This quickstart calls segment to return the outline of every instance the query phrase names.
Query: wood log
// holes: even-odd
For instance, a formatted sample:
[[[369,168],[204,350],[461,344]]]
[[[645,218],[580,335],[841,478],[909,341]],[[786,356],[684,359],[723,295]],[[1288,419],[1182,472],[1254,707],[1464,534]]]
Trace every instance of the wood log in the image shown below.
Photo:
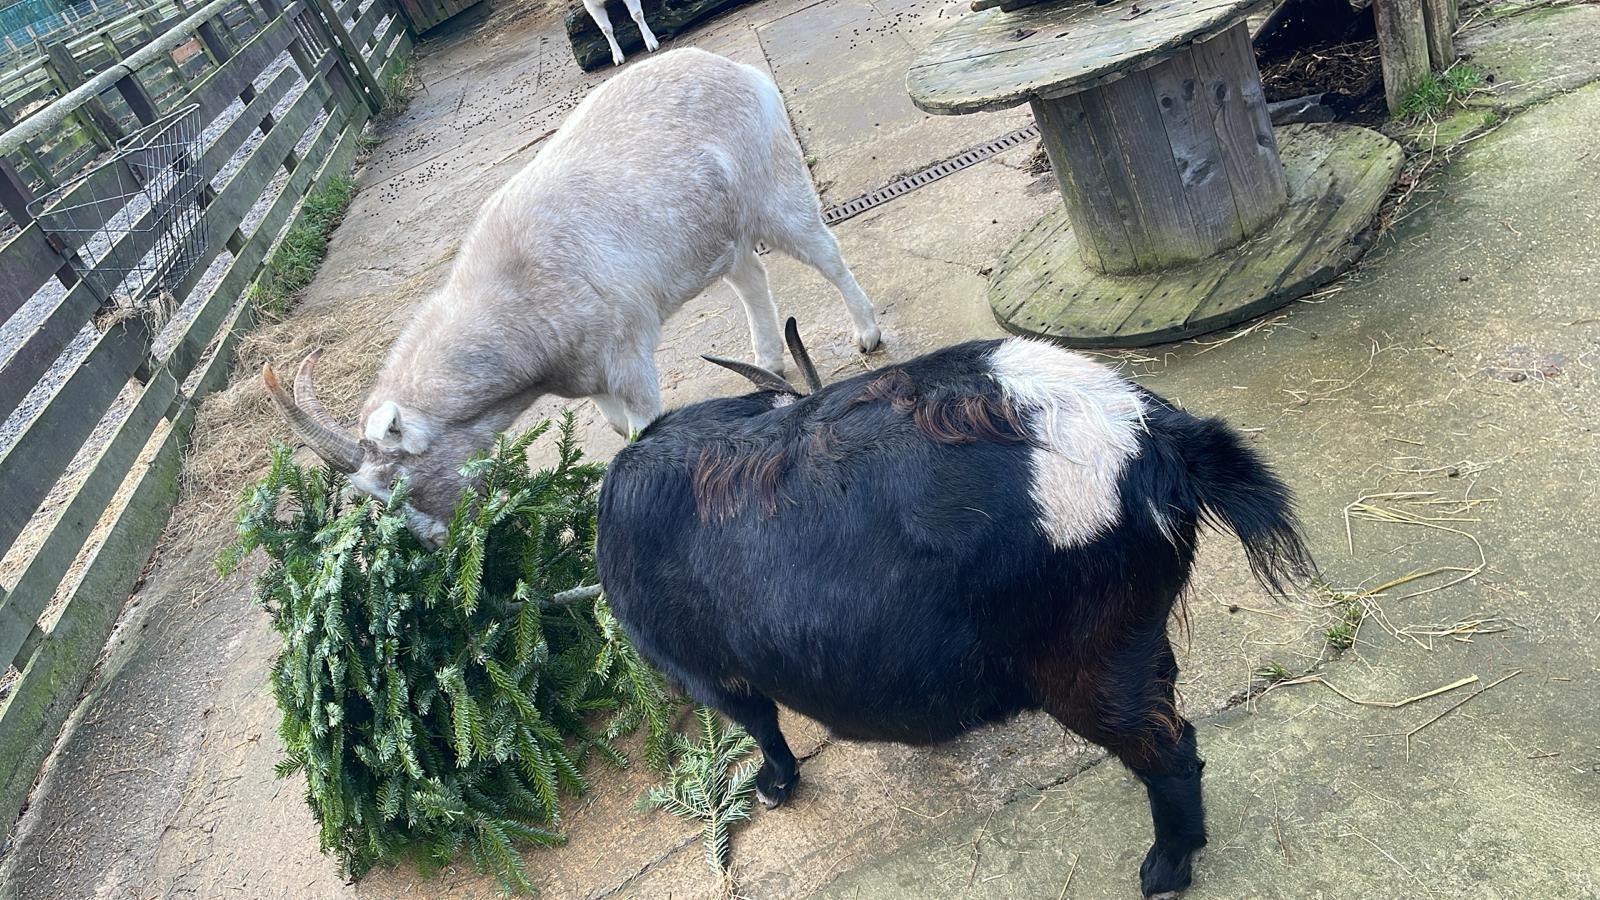
[[[696,24],[751,1],[749,0],[642,0],[641,7],[645,20],[658,39],[664,42],[687,31]],[[575,5],[568,12],[565,23],[575,59],[585,71],[593,71],[611,63],[611,53],[605,37],[581,5]],[[642,36],[620,0],[611,0],[606,7],[618,45],[628,56],[646,51]]]
[[[1436,70],[1445,70],[1455,63],[1457,56],[1454,46],[1453,38],[1457,16],[1457,0],[1423,0],[1424,23],[1431,66]]]
[[[1423,0],[1374,0],[1373,7],[1376,21],[1387,105],[1391,115],[1400,113],[1405,101],[1430,71],[1428,45],[1423,12]]]

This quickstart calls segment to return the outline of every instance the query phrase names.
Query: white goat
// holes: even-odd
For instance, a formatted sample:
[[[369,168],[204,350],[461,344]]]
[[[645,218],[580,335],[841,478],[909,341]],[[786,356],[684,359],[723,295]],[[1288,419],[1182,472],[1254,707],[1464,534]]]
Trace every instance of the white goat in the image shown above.
[[[582,0],[582,4],[590,17],[602,32],[610,48],[614,65],[621,66],[626,59],[615,38],[611,21],[605,7],[605,0]],[[640,0],[622,0],[630,16],[638,27],[648,51],[653,52],[658,49],[659,43],[649,27],[642,12]]]
[[[662,412],[654,355],[665,319],[719,278],[728,280],[745,307],[758,365],[781,373],[784,339],[757,246],[760,241],[818,269],[842,293],[860,350],[875,350],[881,338],[870,302],[847,267],[827,226],[775,84],[756,69],[695,49],[679,49],[625,70],[587,96],[532,162],[488,199],[462,245],[446,283],[422,304],[386,356],[364,408],[359,438],[343,430],[316,400],[310,372],[315,354],[302,362],[292,398],[268,367],[263,377],[298,436],[363,490],[381,497],[399,475],[410,475],[413,507],[425,517],[446,518],[466,481],[457,468],[543,394],[593,399],[613,429],[624,435],[641,431]]]

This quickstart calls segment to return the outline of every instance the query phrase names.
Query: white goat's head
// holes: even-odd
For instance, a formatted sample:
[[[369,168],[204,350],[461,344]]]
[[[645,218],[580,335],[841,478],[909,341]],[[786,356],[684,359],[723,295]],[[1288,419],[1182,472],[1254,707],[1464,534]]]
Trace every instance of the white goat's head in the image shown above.
[[[408,517],[411,528],[424,543],[437,543],[463,490],[472,484],[458,469],[476,451],[489,449],[506,416],[493,412],[466,422],[442,423],[426,412],[374,394],[368,401],[359,435],[352,433],[330,415],[318,399],[313,381],[314,366],[322,351],[309,353],[298,368],[291,393],[283,387],[270,363],[263,367],[263,381],[297,437],[361,491],[385,500],[394,482],[406,475],[410,491]]]

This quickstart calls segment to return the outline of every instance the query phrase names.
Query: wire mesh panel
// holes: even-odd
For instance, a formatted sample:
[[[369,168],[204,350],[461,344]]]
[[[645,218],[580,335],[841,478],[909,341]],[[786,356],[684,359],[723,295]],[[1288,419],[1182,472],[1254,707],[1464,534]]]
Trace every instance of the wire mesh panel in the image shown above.
[[[72,267],[99,295],[123,310],[145,314],[160,322],[171,312],[176,288],[206,251],[206,231],[202,218],[202,191],[210,179],[203,169],[204,150],[198,104],[168,114],[120,143],[114,154],[76,180],[36,199],[29,209],[44,230],[77,251],[71,255]],[[108,170],[112,175],[99,179],[106,185],[88,197],[67,198],[77,184]]]

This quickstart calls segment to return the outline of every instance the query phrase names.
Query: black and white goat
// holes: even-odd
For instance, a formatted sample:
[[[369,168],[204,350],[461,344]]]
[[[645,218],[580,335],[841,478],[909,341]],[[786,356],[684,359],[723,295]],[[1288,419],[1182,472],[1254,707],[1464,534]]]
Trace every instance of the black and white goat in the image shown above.
[[[667,412],[615,458],[602,485],[598,536],[599,574],[615,613],[640,651],[696,700],[720,710],[753,734],[765,754],[757,791],[768,807],[783,802],[798,781],[797,763],[778,726],[775,701],[813,718],[844,739],[929,743],[1042,708],[1067,728],[1115,753],[1146,785],[1156,838],[1140,870],[1145,897],[1175,893],[1190,884],[1191,857],[1206,841],[1195,731],[1174,707],[1177,669],[1166,626],[1189,578],[1201,522],[1236,533],[1260,582],[1277,592],[1312,568],[1284,485],[1225,423],[1190,415],[1083,356],[1023,338],[964,343],[822,388],[790,322],[790,346],[813,391],[802,396],[779,377],[734,363],[767,390]]]

